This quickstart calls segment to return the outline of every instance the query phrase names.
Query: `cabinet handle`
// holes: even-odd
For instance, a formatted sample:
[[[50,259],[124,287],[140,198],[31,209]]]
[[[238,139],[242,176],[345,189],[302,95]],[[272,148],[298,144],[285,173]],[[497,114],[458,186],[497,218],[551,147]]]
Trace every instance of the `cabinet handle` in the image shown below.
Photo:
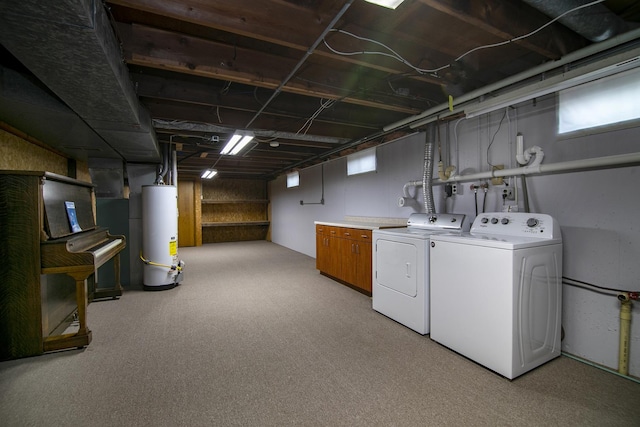
[[[406,265],[406,277],[408,278],[412,277],[410,275],[410,263],[407,262]]]
[[[356,254],[360,254],[359,245],[360,244],[356,244]]]
[[[351,234],[349,232],[345,232],[345,236],[350,236]]]
[[[353,242],[351,245],[351,253],[355,253],[355,245]]]
[[[333,230],[329,232],[332,234],[335,234],[337,232]]]
[[[361,238],[366,238],[364,239],[368,238],[368,235],[364,234],[363,234],[362,233]]]

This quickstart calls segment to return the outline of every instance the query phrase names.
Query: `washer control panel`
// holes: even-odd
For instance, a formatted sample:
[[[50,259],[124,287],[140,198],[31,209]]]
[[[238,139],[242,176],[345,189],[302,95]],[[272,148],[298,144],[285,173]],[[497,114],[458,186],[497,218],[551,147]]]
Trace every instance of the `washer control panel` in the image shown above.
[[[477,216],[474,221],[470,230],[471,234],[490,234],[516,236],[528,236],[546,239],[556,238],[560,237],[559,227],[556,221],[550,216],[545,214],[514,212],[507,213],[503,212],[495,212],[493,213],[483,213]]]

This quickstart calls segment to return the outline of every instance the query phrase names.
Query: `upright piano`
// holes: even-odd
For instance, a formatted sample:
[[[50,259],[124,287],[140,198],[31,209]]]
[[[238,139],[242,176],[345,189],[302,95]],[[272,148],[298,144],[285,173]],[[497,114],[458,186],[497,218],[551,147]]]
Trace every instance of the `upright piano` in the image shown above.
[[[121,295],[119,254],[126,246],[125,236],[111,235],[108,230],[96,225],[94,208],[95,200],[93,184],[47,172],[21,171],[0,171],[0,260],[3,272],[0,282],[0,360],[31,356],[50,351],[87,346],[93,337],[87,325],[87,307],[91,298]],[[114,259],[115,281],[112,288],[94,291],[88,288],[88,279],[95,278],[98,268],[111,259]],[[62,333],[58,324],[77,316],[77,331]]]

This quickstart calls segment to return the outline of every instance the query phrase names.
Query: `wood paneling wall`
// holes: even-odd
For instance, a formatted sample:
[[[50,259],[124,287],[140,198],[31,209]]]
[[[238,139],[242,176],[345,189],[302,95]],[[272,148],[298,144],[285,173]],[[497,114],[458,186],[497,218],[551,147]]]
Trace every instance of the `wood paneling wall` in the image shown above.
[[[52,148],[48,148],[44,143],[36,140],[3,122],[0,122],[0,170],[26,170],[45,171],[55,173],[61,175],[68,176],[68,163],[69,159]],[[82,181],[91,182],[88,165],[86,162],[76,161],[76,178]]]
[[[216,179],[202,182],[202,242],[206,243],[253,240],[262,240],[266,238],[269,226],[268,215],[267,182],[263,180],[239,179]]]

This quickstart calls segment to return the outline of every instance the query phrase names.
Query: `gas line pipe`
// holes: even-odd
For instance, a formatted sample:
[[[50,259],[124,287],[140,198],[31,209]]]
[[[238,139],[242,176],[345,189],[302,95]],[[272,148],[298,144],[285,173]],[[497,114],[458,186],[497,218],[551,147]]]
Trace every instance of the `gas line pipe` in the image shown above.
[[[621,303],[620,310],[620,327],[619,350],[618,372],[623,375],[628,375],[628,366],[630,346],[630,334],[631,312],[633,301],[639,298],[640,294],[636,292],[621,292],[617,297]]]

